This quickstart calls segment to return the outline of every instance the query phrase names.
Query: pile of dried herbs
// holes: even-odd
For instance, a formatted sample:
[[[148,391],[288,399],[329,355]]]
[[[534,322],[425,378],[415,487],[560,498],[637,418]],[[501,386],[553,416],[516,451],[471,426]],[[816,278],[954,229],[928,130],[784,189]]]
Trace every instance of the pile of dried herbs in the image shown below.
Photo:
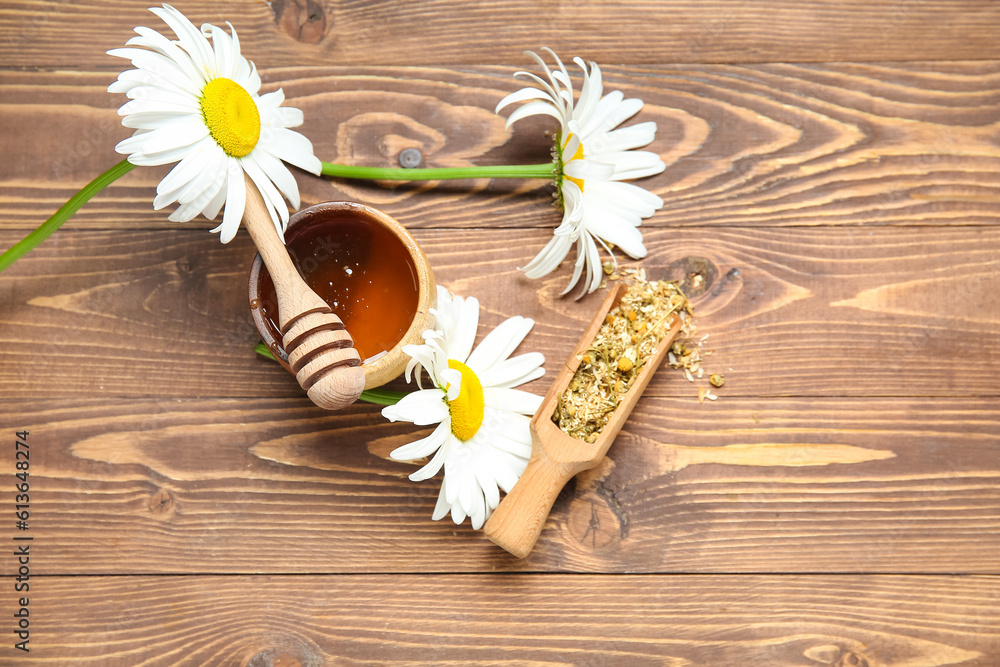
[[[651,356],[670,328],[675,313],[682,318],[682,332],[691,319],[690,303],[674,281],[646,281],[643,270],[627,279],[630,284],[617,307],[609,313],[591,345],[584,353],[574,376],[560,398],[552,419],[563,431],[576,438],[592,444],[611,418],[612,414],[637,377],[643,365]]]

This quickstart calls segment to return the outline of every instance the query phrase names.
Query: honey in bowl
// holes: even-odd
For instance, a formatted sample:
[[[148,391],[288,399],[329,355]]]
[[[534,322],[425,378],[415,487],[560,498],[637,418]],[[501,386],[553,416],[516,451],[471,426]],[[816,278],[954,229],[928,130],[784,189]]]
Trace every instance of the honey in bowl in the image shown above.
[[[354,346],[365,363],[378,359],[402,340],[418,311],[419,282],[416,268],[408,250],[390,230],[368,219],[344,211],[330,214],[289,227],[285,235],[286,246],[293,263],[311,289],[324,299],[341,319],[354,340]],[[258,276],[257,299],[264,325],[274,340],[280,341],[275,287],[266,267],[262,266]]]

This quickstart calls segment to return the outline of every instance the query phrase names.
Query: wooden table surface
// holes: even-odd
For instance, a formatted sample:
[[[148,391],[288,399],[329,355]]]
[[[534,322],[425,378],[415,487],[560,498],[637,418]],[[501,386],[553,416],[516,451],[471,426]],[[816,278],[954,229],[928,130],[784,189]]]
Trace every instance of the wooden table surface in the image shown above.
[[[592,3],[442,0],[423,3],[232,0],[216,3],[180,0],[176,6],[197,24],[233,22],[268,91],[282,87],[320,158],[348,164],[394,166],[403,148],[420,148],[426,167],[546,162],[552,119],[530,119],[507,133],[494,105],[520,86],[510,74],[531,64],[521,52],[546,47],[601,63],[607,87],[647,102],[637,120],[655,120],[665,172],[641,182],[666,205],[642,227],[650,255],[639,264],[653,276],[685,279],[710,350],[705,367],[727,377],[718,402],[699,403],[697,387],[675,371],[659,371],[603,464],[566,486],[530,558],[518,561],[468,526],[430,520],[440,481],[409,482],[412,465],[391,461],[387,453],[425,429],[386,421],[372,404],[327,414],[310,403],[289,373],[256,355],[245,284],[254,249],[245,231],[224,247],[205,219],[177,225],[152,208],[153,190],[168,168],[138,168],[97,196],[49,240],[0,275],[0,562],[0,665],[480,665],[859,666],[1000,665],[1000,3],[989,0],[740,0]],[[0,5],[0,249],[12,246],[93,177],[119,160],[113,144],[130,134],[116,117],[124,98],[105,91],[124,64],[104,53],[125,43],[135,25],[164,27],[140,2],[40,0]],[[520,314],[537,320],[522,348],[544,352],[551,380],[602,297],[559,298],[569,267],[534,282],[518,271],[546,242],[560,218],[545,182],[469,180],[442,184],[369,184],[316,178],[298,173],[304,204],[347,198],[377,206],[409,228],[430,259],[440,285],[482,301],[484,326]],[[15,442],[19,431],[30,432],[30,530],[15,529]],[[16,649],[20,596],[28,597],[30,654]],[[16,593],[19,545],[30,544],[30,593]],[[546,378],[525,387],[542,395]]]

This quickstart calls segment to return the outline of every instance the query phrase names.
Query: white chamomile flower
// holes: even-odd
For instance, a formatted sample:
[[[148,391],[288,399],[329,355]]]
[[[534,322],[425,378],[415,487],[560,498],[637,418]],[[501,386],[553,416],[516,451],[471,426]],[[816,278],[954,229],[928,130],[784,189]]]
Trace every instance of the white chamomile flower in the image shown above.
[[[211,231],[220,233],[221,242],[228,243],[239,229],[246,201],[245,173],[258,188],[281,237],[290,216],[282,195],[297,209],[300,203],[297,182],[283,161],[318,175],[322,168],[309,140],[291,129],[303,123],[301,110],[280,106],[285,99],[281,90],[258,96],[261,80],[253,64],[241,55],[237,34],[230,24],[231,33],[207,23],[199,31],[184,15],[167,4],[151,10],[175,32],[175,41],[150,28],[139,26],[125,48],[114,49],[107,53],[130,60],[137,69],[124,71],[108,91],[126,94],[131,100],[119,109],[123,125],[137,131],[115,147],[135,165],[177,164],[158,185],[153,207],[158,210],[177,201],[180,205],[168,218],[176,222],[190,221],[200,213],[211,221],[225,204],[222,223]]]
[[[597,290],[602,278],[602,268],[597,241],[614,257],[609,246],[617,246],[634,259],[645,257],[646,251],[638,225],[664,205],[661,198],[636,185],[622,182],[661,173],[666,166],[656,153],[632,150],[649,144],[655,138],[656,124],[650,121],[615,129],[619,125],[636,114],[643,106],[641,99],[625,99],[623,93],[616,91],[603,95],[602,73],[595,62],[588,66],[579,57],[573,60],[583,70],[583,83],[578,100],[574,104],[574,93],[567,69],[551,50],[545,49],[555,60],[557,68],[553,70],[534,52],[526,52],[543,68],[548,80],[528,72],[517,72],[515,76],[533,81],[538,87],[526,87],[504,98],[497,107],[497,112],[512,103],[527,102],[511,114],[507,122],[508,128],[516,121],[531,115],[549,115],[559,120],[560,126],[553,152],[556,159],[556,186],[565,217],[549,243],[523,270],[530,278],[539,278],[555,270],[576,242],[577,258],[572,277],[563,295],[575,286],[586,268],[586,277],[581,295]]]
[[[432,456],[431,461],[409,476],[414,482],[428,479],[444,468],[444,478],[432,519],[439,520],[450,512],[456,525],[470,517],[473,529],[480,529],[500,500],[499,491],[509,492],[527,465],[533,447],[528,422],[541,403],[541,397],[513,388],[543,375],[544,355],[534,352],[510,357],[535,323],[530,319],[515,316],[501,323],[473,350],[478,325],[479,305],[477,299],[456,297],[439,286],[435,328],[424,332],[425,345],[409,345],[403,350],[412,357],[405,374],[408,382],[415,370],[421,389],[405,396],[395,405],[384,408],[381,414],[391,421],[407,421],[419,425],[439,424],[429,436],[391,451],[392,459],[407,461]],[[434,388],[423,389],[420,376],[423,369],[434,383]]]

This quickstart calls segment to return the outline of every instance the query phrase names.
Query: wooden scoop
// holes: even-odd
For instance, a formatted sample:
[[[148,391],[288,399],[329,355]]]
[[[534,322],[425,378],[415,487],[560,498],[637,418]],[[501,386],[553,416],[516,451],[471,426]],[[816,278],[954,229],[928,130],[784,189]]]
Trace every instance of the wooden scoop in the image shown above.
[[[246,177],[247,198],[243,221],[259,252],[275,285],[278,307],[278,322],[289,364],[299,383],[315,404],[324,409],[336,410],[355,402],[365,386],[365,375],[358,352],[353,346],[353,340],[340,319],[322,299],[301,278],[278,235],[261,195],[250,178]]]
[[[681,319],[675,314],[669,331],[643,367],[593,444],[574,438],[565,432],[552,420],[559,398],[573,377],[585,352],[591,345],[607,314],[617,306],[629,285],[620,282],[609,294],[551,387],[530,423],[533,446],[531,458],[519,480],[498,506],[484,526],[484,533],[493,542],[519,558],[525,558],[534,546],[555,500],[566,483],[578,473],[596,466],[603,458],[680,331]]]

